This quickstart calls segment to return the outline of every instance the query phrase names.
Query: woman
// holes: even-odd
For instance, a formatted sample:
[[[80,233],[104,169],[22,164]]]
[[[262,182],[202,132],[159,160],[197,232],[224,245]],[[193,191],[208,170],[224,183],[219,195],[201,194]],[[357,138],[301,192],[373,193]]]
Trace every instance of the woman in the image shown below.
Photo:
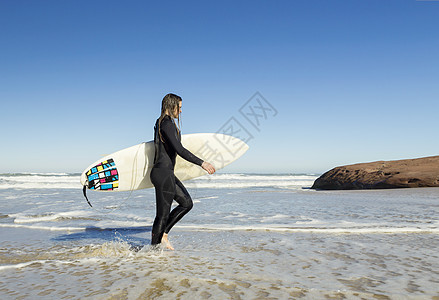
[[[169,249],[174,250],[168,239],[168,234],[171,229],[183,216],[189,212],[193,205],[192,200],[188,192],[181,182],[174,174],[174,167],[177,154],[189,162],[199,165],[210,174],[215,173],[215,168],[209,163],[202,160],[183,147],[181,143],[181,133],[179,127],[176,126],[174,119],[178,120],[179,125],[182,103],[182,98],[174,94],[167,94],[162,101],[161,115],[156,122],[154,129],[155,155],[154,164],[150,177],[155,188],[156,198],[156,216],[152,230],[152,237],[151,244],[156,245],[162,243]],[[170,212],[171,206],[174,199],[179,205]]]

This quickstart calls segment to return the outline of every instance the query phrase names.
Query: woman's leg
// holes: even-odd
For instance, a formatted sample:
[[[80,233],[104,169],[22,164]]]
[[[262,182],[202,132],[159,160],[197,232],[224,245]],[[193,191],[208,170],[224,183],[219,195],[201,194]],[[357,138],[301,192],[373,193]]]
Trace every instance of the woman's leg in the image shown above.
[[[168,234],[172,227],[186,214],[192,209],[193,203],[191,198],[188,192],[184,186],[179,179],[175,177],[175,194],[174,199],[179,205],[173,209],[169,216],[166,227],[164,233]]]
[[[151,180],[154,185],[155,189],[156,197],[156,215],[152,229],[152,235],[151,244],[153,245],[160,244],[164,233],[166,229],[169,217],[171,206],[175,193],[175,177],[171,170],[156,168],[151,171]]]

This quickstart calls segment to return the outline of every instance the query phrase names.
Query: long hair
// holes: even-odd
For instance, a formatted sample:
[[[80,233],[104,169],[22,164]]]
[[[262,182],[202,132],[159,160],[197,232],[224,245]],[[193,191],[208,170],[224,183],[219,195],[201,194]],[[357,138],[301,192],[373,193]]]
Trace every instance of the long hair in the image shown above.
[[[160,139],[163,143],[164,142],[160,131],[160,128],[162,120],[170,113],[171,115],[171,119],[175,126],[175,123],[173,115],[172,115],[175,110],[178,112],[179,108],[179,102],[183,101],[182,100],[180,96],[170,93],[166,95],[165,95],[162,101],[161,112],[160,119],[159,117],[158,127]],[[178,118],[177,116],[178,122],[178,126],[176,126],[178,132],[180,132],[180,114],[178,113]]]

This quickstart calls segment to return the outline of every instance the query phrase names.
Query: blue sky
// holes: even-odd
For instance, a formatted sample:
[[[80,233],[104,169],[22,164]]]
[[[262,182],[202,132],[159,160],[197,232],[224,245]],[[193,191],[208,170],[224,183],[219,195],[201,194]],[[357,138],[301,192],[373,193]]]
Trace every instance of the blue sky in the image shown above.
[[[216,132],[231,118],[238,120],[254,136],[249,142],[250,150],[224,172],[252,172],[321,173],[335,166],[360,162],[420,157],[438,154],[439,44],[439,1],[374,0],[266,1],[165,1],[158,3],[144,1],[22,1],[2,0],[0,4],[0,86],[2,139],[0,172],[80,172],[99,157],[152,138],[153,125],[160,112],[160,101],[167,92],[177,93],[183,97],[183,133]],[[250,125],[239,111],[257,91],[278,111],[262,119],[258,130]]]

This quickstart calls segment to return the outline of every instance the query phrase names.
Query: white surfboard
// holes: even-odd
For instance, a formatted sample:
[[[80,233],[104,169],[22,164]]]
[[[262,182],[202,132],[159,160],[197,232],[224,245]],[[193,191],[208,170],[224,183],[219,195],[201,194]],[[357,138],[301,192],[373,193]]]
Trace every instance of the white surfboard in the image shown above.
[[[100,191],[129,191],[143,189],[153,187],[150,178],[150,173],[153,166],[155,152],[154,141],[146,142],[116,152],[106,156],[99,160],[93,163],[81,174],[80,181],[84,188]],[[216,170],[220,170],[242,156],[249,148],[247,144],[239,139],[229,135],[210,133],[199,133],[182,135],[182,142],[183,146],[195,155],[204,160],[213,164]],[[208,173],[199,166],[191,163],[183,159],[177,155],[176,163],[174,171],[175,175],[182,181],[198,177]]]

